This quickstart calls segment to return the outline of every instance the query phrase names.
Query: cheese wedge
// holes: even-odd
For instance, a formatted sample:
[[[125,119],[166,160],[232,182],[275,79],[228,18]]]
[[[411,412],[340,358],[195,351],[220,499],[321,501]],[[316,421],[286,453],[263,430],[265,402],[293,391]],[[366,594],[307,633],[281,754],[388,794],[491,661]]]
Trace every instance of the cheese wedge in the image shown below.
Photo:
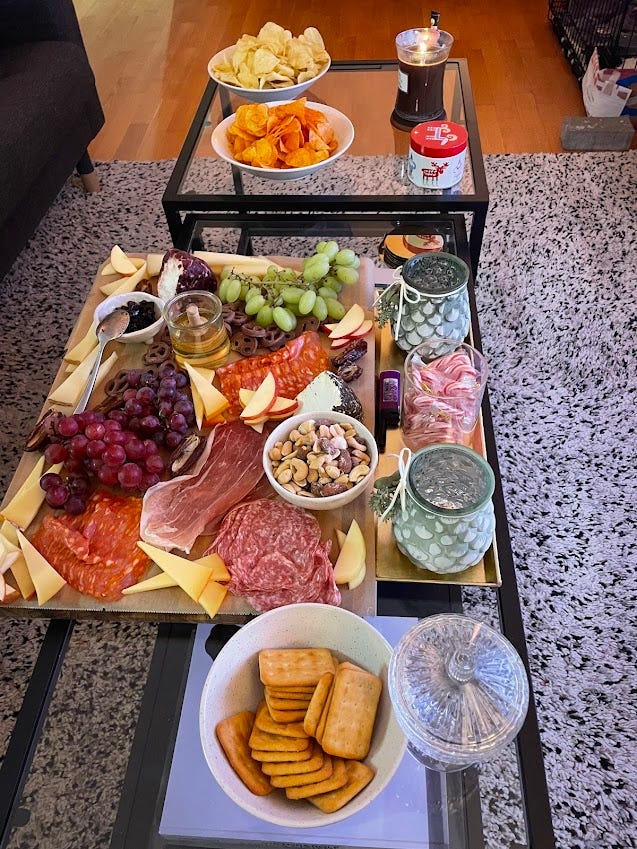
[[[35,587],[38,603],[41,606],[57,594],[62,587],[66,584],[65,580],[48,562],[26,538],[18,529],[17,533],[20,546],[24,555],[29,573]]]
[[[211,579],[215,581],[229,581],[231,577],[221,557],[216,553],[212,553],[196,560],[192,562],[205,567],[211,569]]]
[[[199,395],[203,404],[205,420],[211,419],[220,414],[229,407],[229,402],[227,398],[208,381],[203,377],[199,370],[196,369],[186,362],[184,364],[190,378],[191,386]]]
[[[148,277],[147,268],[145,261],[144,264],[132,274],[111,282],[100,287],[100,291],[105,295],[109,296],[115,294],[124,294],[129,293],[135,290],[140,282]]]
[[[352,520],[350,527],[334,567],[334,578],[337,584],[345,584],[355,580],[360,572],[361,566],[365,564],[366,556],[366,549],[364,537],[356,520]]]
[[[198,599],[198,603],[203,607],[212,619],[217,614],[227,592],[227,587],[214,581],[210,581],[206,586]]]
[[[137,545],[194,600],[198,601],[206,585],[212,578],[212,570],[209,568],[140,541]]]
[[[39,480],[43,473],[45,464],[44,457],[41,456],[30,473],[9,502],[0,511],[0,517],[24,529],[29,525],[44,500],[44,492],[39,485]],[[59,472],[59,466],[54,471]]]
[[[70,363],[80,363],[98,346],[98,342],[96,334],[97,326],[97,322],[93,321],[85,335],[75,346],[64,355],[64,360]]]
[[[71,406],[75,406],[86,384],[88,376],[96,357],[97,349],[94,350],[75,370],[65,381],[52,392],[49,398],[52,402]],[[95,386],[99,385],[104,379],[118,358],[117,352],[113,351],[109,358],[100,366]]]
[[[161,573],[138,583],[121,591],[123,595],[129,595],[178,586],[178,582],[165,572]]]
[[[24,599],[30,599],[35,593],[35,588],[29,573],[24,556],[19,546],[19,542],[16,529],[10,522],[5,521],[0,529],[0,535],[6,548],[10,551],[15,550],[17,557],[11,565],[11,572],[21,594]]]

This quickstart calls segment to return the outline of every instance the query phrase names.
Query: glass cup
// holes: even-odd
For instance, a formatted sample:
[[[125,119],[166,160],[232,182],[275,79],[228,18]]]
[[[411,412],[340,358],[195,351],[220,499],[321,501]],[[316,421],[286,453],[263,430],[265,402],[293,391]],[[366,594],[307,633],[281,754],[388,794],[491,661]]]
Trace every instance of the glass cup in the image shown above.
[[[416,347],[406,358],[404,369],[401,426],[405,445],[414,451],[429,445],[439,443],[455,443],[471,447],[472,432],[477,422],[488,375],[487,361],[483,355],[470,345],[449,339],[430,339]]]
[[[171,342],[177,361],[182,364],[186,362],[193,366],[215,367],[225,362],[230,351],[230,341],[223,321],[222,304],[217,296],[207,291],[192,290],[176,295],[164,305],[163,314],[169,330]]]
[[[395,39],[397,55],[399,60],[397,96],[394,113],[403,121],[414,124],[437,119],[444,115],[443,92],[443,81],[446,62],[454,39],[449,33],[434,27],[405,30],[398,34]]]

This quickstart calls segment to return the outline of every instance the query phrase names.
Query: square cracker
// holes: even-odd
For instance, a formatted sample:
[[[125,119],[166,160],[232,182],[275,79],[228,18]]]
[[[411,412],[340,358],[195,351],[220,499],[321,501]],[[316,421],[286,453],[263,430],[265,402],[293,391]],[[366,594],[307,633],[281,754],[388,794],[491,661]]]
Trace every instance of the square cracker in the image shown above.
[[[359,793],[372,779],[375,774],[374,770],[366,764],[359,761],[347,760],[345,764],[348,777],[347,783],[341,788],[310,797],[309,801],[325,813],[332,813],[340,809]]]
[[[348,779],[348,773],[343,760],[339,758],[334,758],[332,775],[328,778],[321,781],[303,786],[291,787],[286,788],[286,796],[290,799],[302,799],[311,797],[318,794],[327,792],[338,789],[346,784]]]
[[[314,735],[316,740],[321,743],[324,732],[334,690],[334,681],[333,679],[322,709],[321,716]]]
[[[310,745],[305,750],[292,752],[271,751],[252,749],[251,752],[253,759],[260,762],[280,762],[303,761],[308,760],[312,757],[313,749]]]
[[[330,778],[333,772],[333,764],[332,759],[328,756],[324,756],[323,764],[315,771],[309,773],[274,776],[270,776],[270,782],[274,787],[285,788],[298,787],[317,783],[326,779]]]
[[[294,762],[290,761],[286,762],[262,762],[262,769],[267,776],[284,775],[296,775],[317,770],[322,766],[325,757],[323,752],[318,744],[314,741],[312,755],[309,760]]]
[[[302,722],[305,716],[306,710],[305,706],[295,709],[290,710],[286,709],[282,710],[275,707],[272,702],[270,697],[266,692],[265,697],[268,710],[271,716],[275,722],[286,724],[292,722]]]
[[[304,730],[311,736],[315,735],[322,713],[325,703],[328,697],[334,675],[328,672],[323,675],[319,681],[309,704],[307,708],[303,723]]]
[[[256,727],[269,733],[284,736],[304,738],[308,737],[301,722],[281,723],[277,723],[272,717],[264,700],[258,707],[255,722]]]
[[[288,752],[305,750],[310,744],[309,738],[304,739],[299,737],[293,737],[270,733],[254,726],[250,735],[249,744],[250,748],[259,750],[270,751],[279,751]]]
[[[259,652],[259,663],[260,677],[263,684],[270,687],[295,686],[315,686],[322,675],[326,672],[335,672],[335,661],[330,651],[325,648],[304,648],[302,649],[264,649]]]
[[[363,760],[369,752],[374,724],[382,687],[380,678],[367,672],[340,667],[335,678],[325,726],[321,739],[321,744],[325,752],[346,759]]]
[[[230,764],[240,779],[253,794],[263,796],[269,794],[273,789],[268,779],[263,773],[259,764],[253,760],[248,742],[254,722],[254,714],[249,711],[244,711],[220,721],[216,727],[216,735]]]

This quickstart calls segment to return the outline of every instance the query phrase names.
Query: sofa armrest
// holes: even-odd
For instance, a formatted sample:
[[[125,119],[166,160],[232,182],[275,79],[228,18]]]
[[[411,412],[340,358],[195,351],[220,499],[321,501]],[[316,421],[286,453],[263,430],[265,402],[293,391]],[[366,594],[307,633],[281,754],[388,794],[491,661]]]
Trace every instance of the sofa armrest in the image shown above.
[[[31,42],[44,41],[71,41],[83,47],[83,40],[72,0],[3,0],[0,4],[0,46],[15,45]]]

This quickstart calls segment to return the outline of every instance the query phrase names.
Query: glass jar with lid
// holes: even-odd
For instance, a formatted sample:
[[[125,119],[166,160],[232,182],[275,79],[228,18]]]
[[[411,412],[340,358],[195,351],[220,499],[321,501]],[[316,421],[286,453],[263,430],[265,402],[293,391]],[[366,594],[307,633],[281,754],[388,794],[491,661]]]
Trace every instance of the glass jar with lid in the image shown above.
[[[404,476],[405,498],[396,502],[391,515],[394,536],[398,547],[416,566],[440,573],[453,573],[462,571],[478,563],[491,544],[495,527],[495,518],[492,499],[495,483],[494,474],[487,461],[469,447],[452,444],[438,444],[423,448],[413,455]]]
[[[469,276],[469,268],[459,257],[445,252],[431,252],[417,255],[407,260],[402,267],[395,272],[395,280],[380,297],[378,303],[383,306],[379,313],[381,324],[384,316],[390,320],[393,338],[398,347],[407,352],[429,339],[447,339],[463,341],[468,332],[470,323],[470,311],[467,287]]]
[[[427,618],[415,624],[404,634],[392,653],[388,673],[388,689],[397,720],[408,740],[408,751],[428,768],[451,773],[494,758],[512,741],[522,727],[528,707],[529,693],[528,679],[521,659],[509,641],[488,625],[461,614],[439,614]]]

